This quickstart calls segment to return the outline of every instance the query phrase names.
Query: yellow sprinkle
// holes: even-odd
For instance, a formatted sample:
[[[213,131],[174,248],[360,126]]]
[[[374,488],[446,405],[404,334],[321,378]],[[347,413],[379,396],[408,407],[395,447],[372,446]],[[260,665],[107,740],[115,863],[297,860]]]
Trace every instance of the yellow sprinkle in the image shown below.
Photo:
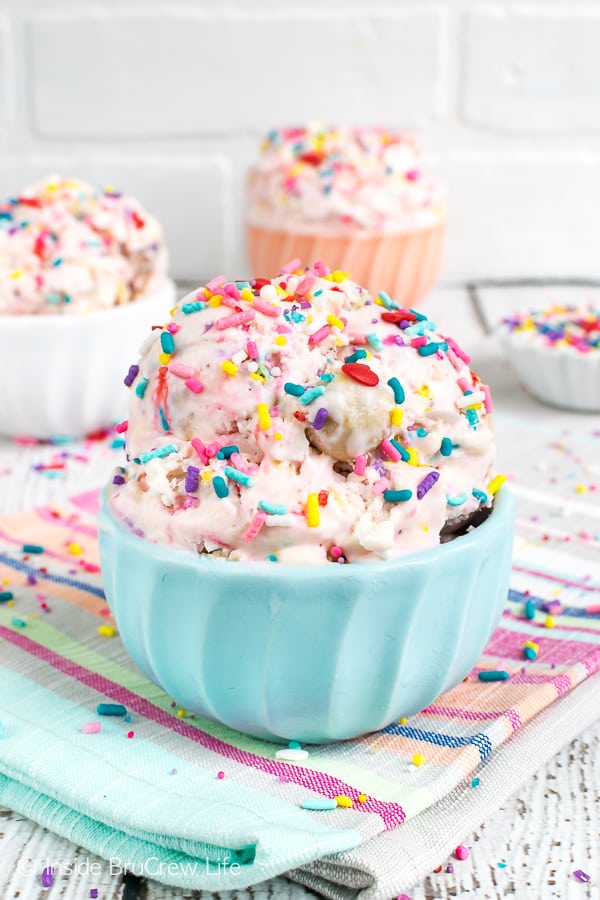
[[[403,419],[403,410],[399,407],[394,407],[391,411],[390,417],[391,419],[391,424],[395,426],[401,426]]]
[[[222,303],[222,295],[213,295],[208,301],[208,306],[214,308],[219,307]]]
[[[431,397],[431,393],[429,388],[427,385],[423,385],[420,389],[416,391],[417,394],[421,396],[429,398]]]
[[[399,724],[403,726],[407,724],[407,718],[405,717],[401,717],[399,721]]]
[[[269,429],[272,423],[270,414],[268,406],[266,403],[259,403],[257,407],[257,411],[259,420],[259,425],[261,430],[265,431]]]
[[[186,713],[184,709],[181,708],[177,710],[177,717],[182,718],[184,718],[186,714]]]
[[[22,270],[16,270],[11,273],[10,278],[15,279],[21,278],[23,274],[24,274]]]
[[[334,315],[328,315],[327,318],[327,323],[332,327],[336,327],[343,331],[344,327],[344,324],[339,318]]]
[[[554,618],[553,616],[549,615],[547,615],[544,623],[545,627],[550,629],[555,627]]]
[[[254,294],[250,288],[243,288],[240,293],[242,299],[248,302],[253,302],[254,298]]]
[[[250,373],[250,378],[256,381],[263,382],[265,381],[265,376],[260,374],[256,372],[254,373]]]
[[[466,408],[472,410],[479,410],[483,407],[481,402],[473,404]]]
[[[412,761],[413,765],[419,767],[423,765],[425,761],[425,758],[423,754],[418,753],[414,755],[413,754]]]
[[[283,298],[287,297],[288,295],[286,291],[279,285],[276,285],[276,290],[278,297]]]
[[[307,499],[306,510],[308,526],[314,528],[319,526],[320,522],[320,515],[318,499],[318,493],[310,493]]]
[[[338,795],[333,798],[337,803],[338,807],[351,808],[353,804],[352,800],[346,795]]]
[[[275,344],[282,346],[286,345],[287,341],[286,337],[284,335],[280,335],[275,338]]]
[[[83,554],[83,549],[80,544],[76,543],[77,542],[73,542],[68,545],[69,552],[73,555],[77,556]]]
[[[338,270],[334,270],[331,274],[331,279],[336,283],[341,283],[349,278],[348,273]]]
[[[306,324],[309,325],[313,323],[314,317],[312,314],[308,314],[306,318]]]
[[[275,432],[273,436],[274,439],[278,441],[282,439],[283,436],[281,432]]]
[[[175,313],[179,311],[179,307],[175,306],[176,307],[171,308],[169,312],[169,313],[172,318],[175,314]]]
[[[213,470],[209,468],[205,468],[201,473],[201,480],[207,482],[211,480],[213,475]]]
[[[166,353],[162,351],[159,355],[159,362],[164,366],[168,365],[169,362],[171,358],[171,354]]]
[[[233,361],[229,360],[225,360],[221,366],[222,370],[229,376],[233,376],[237,373],[238,369],[237,365]]]
[[[529,640],[524,643],[524,647],[527,647],[531,649],[535,652],[539,652],[539,645],[536,643],[532,641]]]
[[[116,633],[115,628],[109,625],[102,625],[98,627],[98,634],[105,637],[114,637]]]
[[[6,605],[9,606],[14,606],[14,600],[9,600]]]
[[[409,458],[407,461],[408,465],[418,466],[420,465],[417,452],[415,448],[407,448],[407,452],[409,453]]]
[[[363,793],[362,793],[358,795],[358,798],[357,798],[360,803],[362,803],[366,802],[367,798],[367,795]]]
[[[506,475],[499,474],[494,477],[488,484],[487,489],[490,494],[495,495],[503,484],[506,482]]]
[[[583,493],[586,491],[586,487],[585,486],[580,484],[576,486],[576,491],[579,493]]]

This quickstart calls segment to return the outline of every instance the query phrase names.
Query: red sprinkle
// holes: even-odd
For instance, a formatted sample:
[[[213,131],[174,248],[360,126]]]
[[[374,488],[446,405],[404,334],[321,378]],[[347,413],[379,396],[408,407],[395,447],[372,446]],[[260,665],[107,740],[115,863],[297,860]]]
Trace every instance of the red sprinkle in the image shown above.
[[[403,321],[416,321],[416,315],[407,310],[403,309],[391,312],[384,312],[381,316],[382,320],[390,323],[397,324]]]
[[[376,373],[371,370],[367,365],[359,363],[346,363],[341,368],[344,373],[356,381],[366,386],[376,386],[379,382],[379,378]]]
[[[319,505],[323,507],[327,505],[329,492],[325,490],[323,490],[318,493],[318,501]]]

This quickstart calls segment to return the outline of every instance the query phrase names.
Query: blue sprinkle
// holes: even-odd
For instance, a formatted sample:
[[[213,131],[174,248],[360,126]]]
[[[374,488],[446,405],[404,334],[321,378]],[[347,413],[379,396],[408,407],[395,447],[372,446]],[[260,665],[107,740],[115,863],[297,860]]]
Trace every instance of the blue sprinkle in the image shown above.
[[[178,452],[178,447],[174,444],[169,444],[140,455],[139,459],[142,465],[155,458],[163,458],[174,453]]]
[[[449,506],[456,507],[462,505],[467,501],[468,497],[468,493],[464,493],[454,496],[446,495],[446,501]]]
[[[472,491],[472,495],[481,503],[484,504],[488,502],[488,498],[486,493],[478,489],[474,488]]]
[[[239,453],[239,448],[235,445],[228,445],[221,447],[217,454],[217,459],[229,459],[233,453]]]
[[[300,398],[300,402],[304,405],[307,405],[314,401],[317,398],[321,396],[325,393],[325,388],[320,386],[316,386],[305,390]]]
[[[397,404],[402,404],[405,399],[405,392],[400,382],[396,377],[392,377],[386,383],[392,388],[394,395],[394,399]]]
[[[534,620],[535,618],[536,609],[535,602],[529,598],[525,603],[525,615],[528,620]]]
[[[206,304],[200,301],[196,301],[183,304],[181,308],[185,315],[189,315],[196,312],[201,311],[206,308]]]
[[[424,428],[417,428],[415,434],[416,432],[417,437],[422,438],[428,435],[428,431]]]
[[[162,350],[167,354],[172,354],[175,348],[174,341],[173,337],[171,333],[167,331],[163,331],[161,334],[160,339]]]
[[[250,476],[230,466],[224,466],[224,474],[231,480],[236,482],[245,487],[252,487],[254,484],[254,479]]]
[[[479,418],[476,411],[473,409],[466,409],[466,417],[471,427],[475,427],[479,422]]]
[[[397,450],[400,454],[402,460],[406,462],[410,460],[410,454],[399,442],[392,438],[390,442]]]
[[[406,502],[412,498],[412,490],[385,490],[383,494],[384,500],[394,503],[399,502]]]
[[[320,380],[326,383],[331,383],[335,377],[333,373],[324,373],[319,376]]]
[[[302,396],[305,392],[305,388],[301,385],[296,384],[291,382],[286,382],[284,385],[284,389],[285,393],[298,397]]]
[[[225,481],[221,476],[215,476],[212,481],[213,488],[216,494],[219,498],[224,498],[228,496],[229,490]]]
[[[138,398],[143,399],[149,382],[149,378],[144,378],[136,385],[135,392]]]
[[[280,504],[270,503],[270,502],[261,500],[258,504],[259,508],[268,514],[273,515],[285,515],[288,511],[287,506]]]
[[[103,703],[98,703],[96,711],[98,715],[113,716],[124,716],[127,714],[127,710],[125,706],[121,704]]]
[[[379,336],[375,333],[368,333],[367,336],[367,340],[376,351],[381,351],[383,347],[383,343]]]
[[[361,359],[367,358],[367,352],[363,349],[359,349],[344,359],[345,364],[356,362]]]
[[[480,671],[478,675],[479,682],[488,682],[505,681],[509,679],[509,673],[504,670],[488,670],[484,671]]]
[[[170,430],[170,427],[163,410],[161,406],[159,409],[159,414],[162,426],[164,431],[167,432]]]
[[[453,444],[451,439],[445,436],[442,440],[440,448],[440,452],[442,456],[447,457],[451,455],[453,448]]]

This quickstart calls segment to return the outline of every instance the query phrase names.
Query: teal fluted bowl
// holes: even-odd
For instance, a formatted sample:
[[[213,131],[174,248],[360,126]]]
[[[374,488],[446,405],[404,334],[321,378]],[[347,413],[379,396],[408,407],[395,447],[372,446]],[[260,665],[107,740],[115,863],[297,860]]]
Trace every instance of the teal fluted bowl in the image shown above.
[[[402,716],[408,716],[430,705],[438,695],[460,682],[473,666],[497,624],[506,600],[512,553],[514,499],[505,486],[498,493],[492,514],[473,531],[432,549],[387,561],[338,565],[332,563],[303,566],[256,562],[248,563],[209,558],[145,541],[124,528],[111,512],[105,497],[99,516],[100,555],[107,599],[128,652],[148,678],[164,688],[182,707],[248,734],[280,742],[294,739],[311,744],[351,738],[380,729]]]

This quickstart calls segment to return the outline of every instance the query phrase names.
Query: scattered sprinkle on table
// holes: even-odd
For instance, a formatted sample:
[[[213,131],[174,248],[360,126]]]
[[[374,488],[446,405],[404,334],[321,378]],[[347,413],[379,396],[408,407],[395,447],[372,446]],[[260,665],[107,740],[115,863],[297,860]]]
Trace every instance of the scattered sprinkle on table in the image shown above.
[[[490,682],[505,681],[509,679],[509,673],[504,670],[488,670],[479,672],[478,677],[479,681],[484,682]]]
[[[303,800],[301,806],[304,810],[319,811],[323,811],[335,809],[339,806],[336,799],[321,797],[316,797],[314,798],[308,798]]]

